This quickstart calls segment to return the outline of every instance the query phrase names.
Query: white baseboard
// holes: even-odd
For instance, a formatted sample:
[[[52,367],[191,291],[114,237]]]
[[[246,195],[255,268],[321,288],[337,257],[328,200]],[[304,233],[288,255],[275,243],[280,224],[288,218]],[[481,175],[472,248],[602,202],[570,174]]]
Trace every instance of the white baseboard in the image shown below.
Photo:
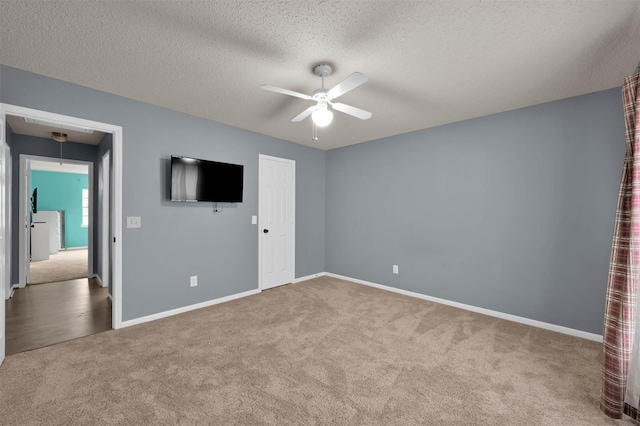
[[[96,279],[100,287],[105,287],[99,275],[93,273],[92,278]]]
[[[171,316],[214,305],[249,296],[257,294],[262,291],[259,289],[255,289],[220,298],[183,307],[146,316],[130,320],[124,321],[121,324],[121,328],[127,327],[144,323]]]
[[[108,294],[108,297],[107,297],[111,305],[113,305],[113,299],[111,294]]]
[[[309,280],[320,277],[324,276],[327,274],[325,272],[321,272],[321,273],[312,274],[310,275],[301,277],[294,279],[292,283],[297,283]]]
[[[494,317],[524,324],[577,337],[602,343],[604,336],[596,334],[544,322],[527,318],[500,312],[439,298],[434,297],[379,284],[327,272],[323,274],[327,276],[352,282],[365,285],[392,292],[458,308]]]

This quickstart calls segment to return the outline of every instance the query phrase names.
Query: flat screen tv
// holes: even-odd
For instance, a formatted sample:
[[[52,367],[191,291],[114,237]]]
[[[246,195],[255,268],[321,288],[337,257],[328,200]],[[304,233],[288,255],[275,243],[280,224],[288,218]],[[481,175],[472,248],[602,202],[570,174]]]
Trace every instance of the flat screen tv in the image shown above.
[[[38,192],[37,188],[34,188],[31,199],[31,204],[33,214],[38,212],[37,205],[37,196]]]
[[[200,201],[241,203],[243,199],[243,165],[232,164],[178,156],[171,156],[171,182],[170,197],[171,201],[196,202]]]

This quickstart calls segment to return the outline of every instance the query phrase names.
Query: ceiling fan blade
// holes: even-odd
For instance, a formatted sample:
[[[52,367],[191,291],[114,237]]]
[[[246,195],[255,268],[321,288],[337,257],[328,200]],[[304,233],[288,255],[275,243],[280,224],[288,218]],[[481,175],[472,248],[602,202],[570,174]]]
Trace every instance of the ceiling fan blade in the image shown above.
[[[298,115],[291,120],[293,122],[298,122],[304,119],[308,116],[312,114],[318,107],[319,106],[315,105],[308,108]]]
[[[330,103],[334,109],[361,119],[364,120],[368,119],[372,117],[372,113],[361,109],[344,104],[340,103]]]
[[[311,96],[297,92],[269,85],[261,85],[260,88],[270,91],[283,94],[300,98],[308,100],[312,100],[313,98]]]
[[[334,87],[327,92],[327,95],[330,100],[338,97],[359,86],[363,84],[368,81],[368,79],[365,74],[359,72],[355,72],[344,80]]]

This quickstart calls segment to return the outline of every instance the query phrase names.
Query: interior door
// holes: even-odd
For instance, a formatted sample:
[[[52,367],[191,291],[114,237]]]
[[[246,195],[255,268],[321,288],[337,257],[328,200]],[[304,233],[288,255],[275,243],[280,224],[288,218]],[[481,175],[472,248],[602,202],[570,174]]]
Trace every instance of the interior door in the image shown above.
[[[286,159],[260,155],[259,160],[259,245],[260,249],[259,260],[259,285],[262,290],[293,282],[295,276],[295,161]]]

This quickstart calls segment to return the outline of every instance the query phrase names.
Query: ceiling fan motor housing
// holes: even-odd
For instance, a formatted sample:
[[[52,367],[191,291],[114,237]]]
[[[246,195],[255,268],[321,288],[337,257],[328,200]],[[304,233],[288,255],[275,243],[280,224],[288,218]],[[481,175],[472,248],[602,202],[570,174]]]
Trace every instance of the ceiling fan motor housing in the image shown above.
[[[329,100],[327,94],[328,90],[323,88],[318,88],[320,89],[316,89],[313,93],[312,98],[317,101],[325,104]]]

